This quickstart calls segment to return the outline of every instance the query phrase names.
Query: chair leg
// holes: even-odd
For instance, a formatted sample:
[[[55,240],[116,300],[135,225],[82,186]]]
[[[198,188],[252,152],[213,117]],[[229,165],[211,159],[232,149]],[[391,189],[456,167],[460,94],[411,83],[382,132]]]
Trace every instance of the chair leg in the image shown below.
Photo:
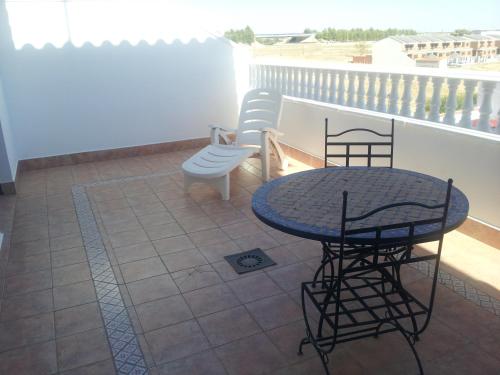
[[[207,180],[208,183],[221,193],[222,199],[223,200],[229,200],[230,198],[230,178],[229,173],[219,178],[218,178]]]
[[[276,152],[276,155],[278,159],[280,165],[280,169],[285,171],[288,167],[288,159],[287,159],[285,154],[279,143],[276,138],[271,138],[270,141],[272,144]]]
[[[189,190],[190,185],[195,182],[199,180],[189,175],[185,174],[184,175],[184,192],[187,194]]]

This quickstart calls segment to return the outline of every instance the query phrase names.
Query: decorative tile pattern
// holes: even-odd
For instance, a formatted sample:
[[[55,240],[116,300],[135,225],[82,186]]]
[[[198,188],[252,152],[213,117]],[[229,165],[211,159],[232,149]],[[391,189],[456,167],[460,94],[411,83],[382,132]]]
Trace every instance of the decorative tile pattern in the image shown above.
[[[113,356],[116,369],[119,374],[147,374],[148,370],[143,354],[129,316],[100,233],[85,188],[111,184],[143,180],[147,178],[169,176],[176,172],[168,172],[147,175],[113,179],[74,186],[72,192],[86,252],[99,304],[109,343]],[[500,301],[477,289],[468,283],[440,269],[438,276],[439,282],[481,307],[490,311],[500,316]],[[411,264],[415,268],[429,277],[433,276],[433,262],[420,262]]]
[[[85,190],[85,186],[74,186],[72,192],[86,252],[104,323],[109,342],[118,374],[131,374],[138,375],[147,374],[148,370],[136,336],[129,317],[107,254],[91,208],[90,202]]]
[[[500,317],[500,300],[493,297],[476,288],[464,280],[462,280],[451,274],[439,268],[437,279],[438,282],[443,285],[464,297],[464,298],[489,311]],[[435,265],[434,261],[425,261],[423,262],[410,263],[411,266],[429,277],[433,277]]]

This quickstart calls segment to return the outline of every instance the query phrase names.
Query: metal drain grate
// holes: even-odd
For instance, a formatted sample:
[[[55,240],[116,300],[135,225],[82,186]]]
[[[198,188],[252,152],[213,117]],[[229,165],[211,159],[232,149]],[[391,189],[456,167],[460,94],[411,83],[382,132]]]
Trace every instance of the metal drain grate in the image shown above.
[[[258,248],[244,252],[230,255],[224,257],[226,260],[233,268],[238,274],[241,274],[261,269],[270,266],[277,264],[259,248]]]

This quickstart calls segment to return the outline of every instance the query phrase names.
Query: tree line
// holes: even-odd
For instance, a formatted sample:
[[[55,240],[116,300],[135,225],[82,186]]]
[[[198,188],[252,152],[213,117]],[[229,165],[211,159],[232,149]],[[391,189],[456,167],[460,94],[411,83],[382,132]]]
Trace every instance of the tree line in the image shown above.
[[[412,29],[399,29],[395,28],[381,29],[373,29],[375,28],[364,29],[358,28],[346,29],[327,28],[322,31],[315,33],[316,38],[320,40],[335,41],[375,41],[383,39],[390,36],[401,35],[417,35],[416,31]],[[303,32],[312,31],[307,29]]]
[[[255,39],[255,35],[252,29],[248,26],[245,26],[247,27],[243,29],[239,29],[235,30],[231,29],[230,30],[225,32],[224,35],[227,38],[237,43],[251,44],[253,43]]]

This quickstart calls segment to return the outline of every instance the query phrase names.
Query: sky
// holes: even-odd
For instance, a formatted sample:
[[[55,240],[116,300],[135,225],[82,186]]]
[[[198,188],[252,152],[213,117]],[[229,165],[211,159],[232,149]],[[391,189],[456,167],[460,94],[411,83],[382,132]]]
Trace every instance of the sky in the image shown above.
[[[414,0],[410,1],[400,0],[354,0],[350,1],[326,0],[222,0],[182,0],[182,4],[190,6],[198,12],[205,12],[211,28],[221,31],[231,28],[241,28],[248,25],[257,33],[279,33],[302,32],[306,27],[320,30],[327,27],[344,28],[390,28],[411,28],[419,32],[436,31],[452,31],[459,28],[476,29],[500,29],[500,0],[479,0],[475,1],[465,0]]]

